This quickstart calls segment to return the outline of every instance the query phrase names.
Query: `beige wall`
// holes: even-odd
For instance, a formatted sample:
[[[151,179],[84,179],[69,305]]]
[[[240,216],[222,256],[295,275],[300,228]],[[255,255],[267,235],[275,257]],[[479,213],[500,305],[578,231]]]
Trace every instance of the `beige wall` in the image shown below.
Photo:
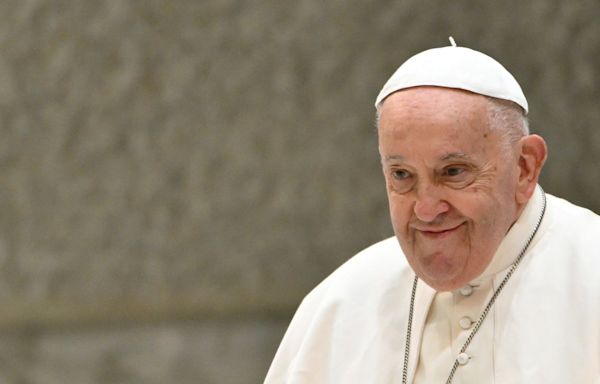
[[[546,190],[600,211],[600,23],[600,6],[597,1],[386,1],[358,2],[336,1],[85,1],[17,0],[0,2],[0,306],[0,380],[4,383],[260,383],[290,317],[304,293],[354,253],[391,233],[377,155],[372,103],[382,83],[403,60],[423,49],[447,44],[451,34],[459,44],[482,50],[503,62],[521,83],[530,102],[532,129],[548,138],[550,158],[542,183]]]

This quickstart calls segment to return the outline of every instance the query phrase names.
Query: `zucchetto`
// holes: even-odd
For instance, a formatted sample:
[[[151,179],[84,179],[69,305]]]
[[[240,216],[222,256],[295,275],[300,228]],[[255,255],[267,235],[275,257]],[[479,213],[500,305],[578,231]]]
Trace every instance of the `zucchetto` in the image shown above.
[[[528,110],[528,103],[518,82],[500,63],[486,54],[464,47],[456,47],[452,38],[453,46],[429,49],[413,56],[403,63],[387,81],[378,95],[374,106],[378,109],[385,98],[396,91],[419,86],[435,86],[461,89],[491,97],[513,101],[522,107],[526,114]]]

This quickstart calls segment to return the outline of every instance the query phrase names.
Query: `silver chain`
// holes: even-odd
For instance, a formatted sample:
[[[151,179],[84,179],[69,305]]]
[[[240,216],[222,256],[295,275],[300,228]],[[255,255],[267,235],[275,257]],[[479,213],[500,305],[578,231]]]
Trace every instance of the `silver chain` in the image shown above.
[[[543,204],[541,213],[534,230],[528,239],[516,260],[514,261],[506,275],[493,294],[465,342],[460,350],[460,354],[464,353],[483,323],[498,296],[520,263],[528,248],[531,242],[535,236],[540,226],[546,210],[546,196],[542,189]],[[403,368],[402,383],[407,384],[408,368],[408,364],[410,352],[410,342],[412,330],[412,326],[414,307],[418,277],[415,276],[412,289],[408,320],[407,335]],[[454,362],[449,375],[445,384],[451,384],[454,376],[459,365],[458,356]]]

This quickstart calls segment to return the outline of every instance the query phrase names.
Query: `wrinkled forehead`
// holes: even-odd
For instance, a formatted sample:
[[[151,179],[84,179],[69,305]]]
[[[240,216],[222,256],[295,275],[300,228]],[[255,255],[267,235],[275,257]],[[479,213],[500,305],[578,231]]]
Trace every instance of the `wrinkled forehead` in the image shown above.
[[[383,101],[379,111],[379,124],[405,124],[414,119],[422,119],[436,121],[449,120],[459,122],[476,119],[483,121],[487,119],[490,101],[487,97],[464,90],[432,86],[419,86],[398,91],[390,95]]]
[[[437,87],[416,87],[391,94],[382,106],[378,132],[379,152],[383,163],[421,164],[431,168],[436,168],[452,161],[458,161],[481,165],[508,161],[512,153],[506,145],[502,131],[492,127],[490,112],[490,98],[467,91]]]

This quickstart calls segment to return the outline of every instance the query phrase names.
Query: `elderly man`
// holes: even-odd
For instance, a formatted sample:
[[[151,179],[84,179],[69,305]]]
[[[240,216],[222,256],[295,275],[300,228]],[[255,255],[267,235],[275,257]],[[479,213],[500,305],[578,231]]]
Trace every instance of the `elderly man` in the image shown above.
[[[420,52],[402,65],[387,82],[376,100],[380,153],[395,237],[382,241],[359,253],[327,278],[304,299],[281,344],[266,379],[267,384],[366,383],[600,383],[600,245],[600,216],[544,192],[537,183],[548,150],[541,136],[529,134],[526,116],[529,107],[520,87],[511,74],[495,60],[479,52],[454,45]]]

